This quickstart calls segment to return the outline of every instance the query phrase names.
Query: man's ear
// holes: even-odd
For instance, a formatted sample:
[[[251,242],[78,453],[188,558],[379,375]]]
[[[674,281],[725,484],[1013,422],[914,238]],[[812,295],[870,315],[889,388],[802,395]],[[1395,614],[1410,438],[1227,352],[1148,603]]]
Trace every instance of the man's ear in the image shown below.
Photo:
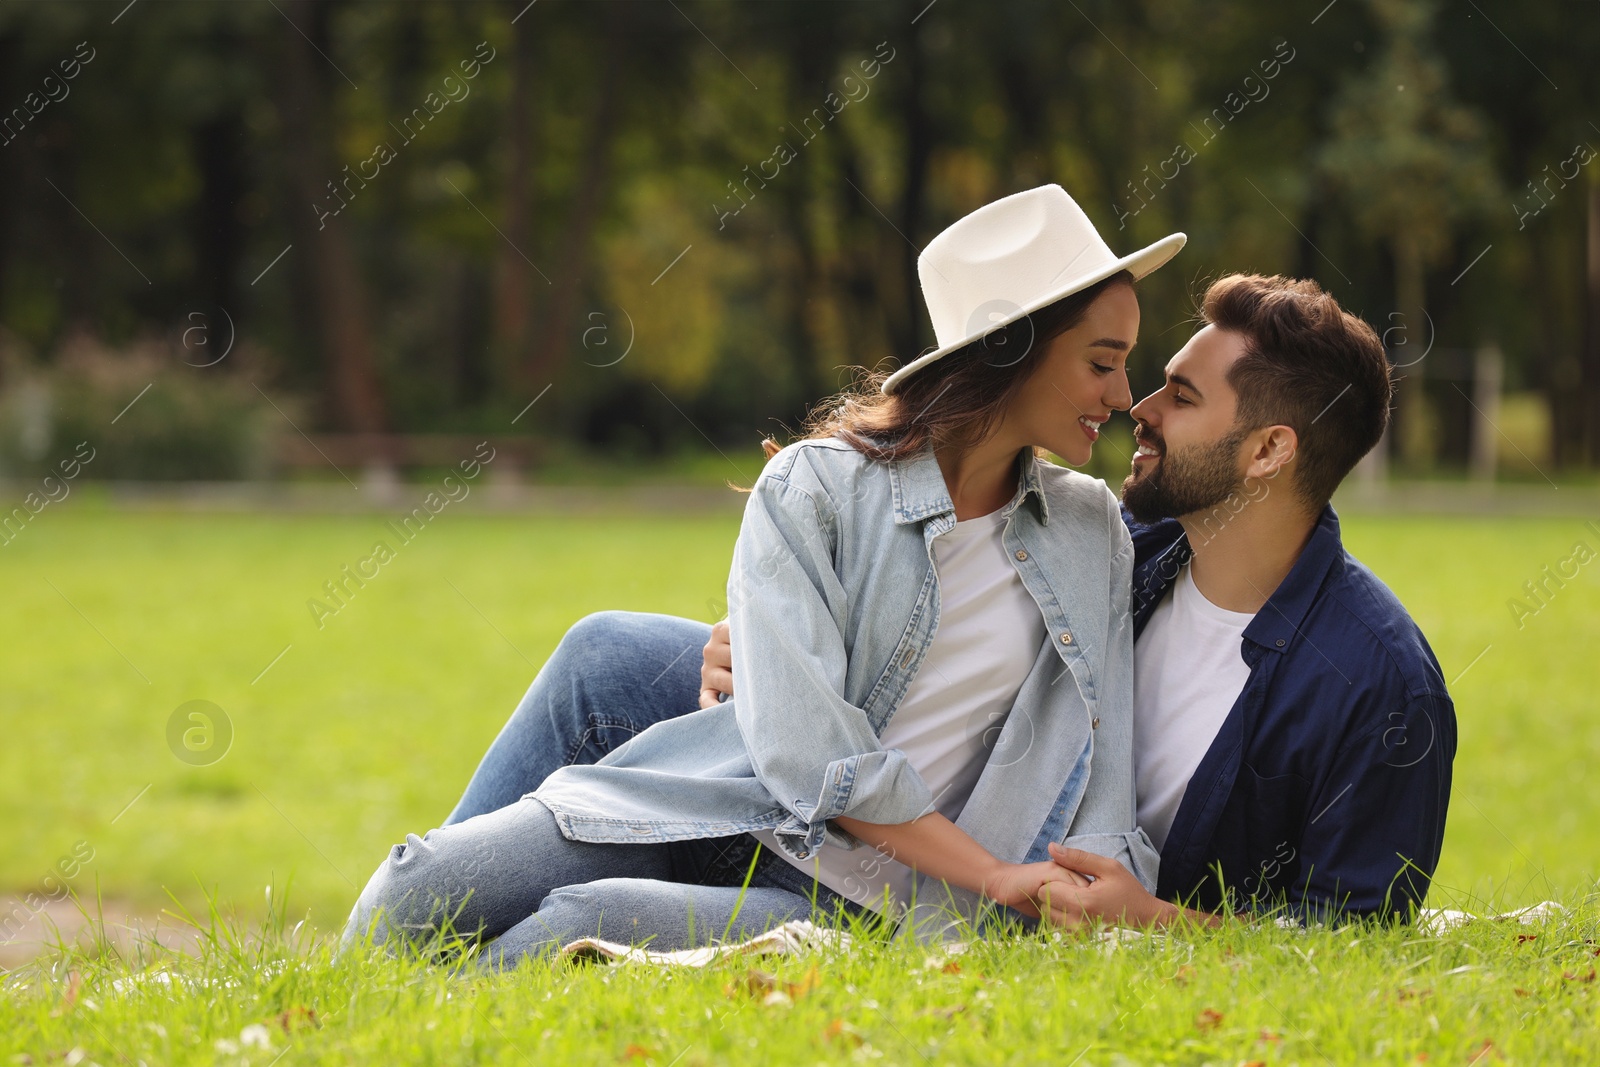
[[[1291,465],[1296,457],[1298,448],[1298,435],[1293,428],[1280,424],[1264,428],[1251,435],[1252,450],[1248,458],[1245,476],[1266,479],[1274,479]]]

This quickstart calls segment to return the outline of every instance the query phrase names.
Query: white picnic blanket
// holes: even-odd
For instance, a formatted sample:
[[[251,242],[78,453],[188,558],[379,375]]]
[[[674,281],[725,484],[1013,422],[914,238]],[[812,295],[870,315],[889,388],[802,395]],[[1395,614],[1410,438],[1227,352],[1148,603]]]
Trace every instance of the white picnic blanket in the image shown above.
[[[796,954],[807,951],[831,949],[845,952],[852,945],[849,933],[819,926],[803,919],[786,923],[747,941],[673,951],[653,951],[595,938],[583,938],[562,947],[561,955],[572,958],[599,960],[617,963],[640,963],[702,967],[726,956],[759,956]]]
[[[595,938],[580,939],[564,946],[560,954],[570,958],[610,962],[702,967],[725,957],[790,955],[819,950],[848,951],[853,943],[849,934],[796,919],[746,941],[675,951],[653,951]],[[1567,910],[1557,902],[1547,901],[1512,911],[1482,916],[1455,909],[1422,909],[1413,928],[1429,935],[1437,935],[1478,920],[1513,921],[1529,926],[1563,916]],[[1098,932],[1093,942],[1103,951],[1114,951],[1119,944],[1142,939],[1144,935],[1135,929],[1115,928]],[[940,944],[939,950],[948,956],[964,953],[969,943],[957,941]],[[1298,928],[1298,924],[1285,920],[1277,920],[1285,928]]]

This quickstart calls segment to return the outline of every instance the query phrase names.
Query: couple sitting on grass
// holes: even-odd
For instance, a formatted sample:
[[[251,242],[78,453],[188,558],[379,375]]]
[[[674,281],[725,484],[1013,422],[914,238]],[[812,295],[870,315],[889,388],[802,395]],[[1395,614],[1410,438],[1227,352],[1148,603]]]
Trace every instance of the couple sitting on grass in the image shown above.
[[[1061,187],[1049,184],[990,203],[946,229],[921,253],[918,270],[940,347],[814,415],[806,438],[772,453],[750,494],[734,553],[726,625],[617,611],[587,617],[568,632],[490,748],[446,825],[393,847],[357,900],[344,939],[427,944],[447,929],[479,945],[477,965],[504,968],[591,935],[665,950],[753,935],[795,918],[862,916],[917,938],[1098,921],[1147,927],[1273,915],[1303,922],[1365,916],[1404,920],[1421,904],[1440,853],[1455,745],[1454,709],[1428,643],[1390,590],[1343,549],[1331,494],[1386,427],[1392,390],[1386,355],[1373,330],[1311,282],[1232,274],[1205,292],[1201,328],[1167,364],[1163,387],[1133,405],[1124,366],[1141,324],[1133,282],[1168,261],[1186,240],[1180,233],[1119,259]],[[1085,464],[1107,418],[1131,407],[1139,445],[1119,503],[1104,483],[1047,461]]]

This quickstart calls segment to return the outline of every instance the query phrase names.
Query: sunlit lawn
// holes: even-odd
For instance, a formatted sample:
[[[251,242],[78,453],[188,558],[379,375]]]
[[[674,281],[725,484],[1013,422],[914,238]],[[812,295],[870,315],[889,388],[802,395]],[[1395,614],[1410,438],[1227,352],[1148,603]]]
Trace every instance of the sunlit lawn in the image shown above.
[[[293,878],[292,919],[334,928],[389,843],[437,824],[562,630],[586,612],[619,607],[718,618],[737,517],[513,518],[447,510],[406,546],[375,516],[120,513],[86,502],[46,511],[0,553],[3,742],[0,746],[0,891],[34,892],[74,848],[94,850],[73,885],[154,913],[171,893],[196,908],[210,895],[251,922],[264,913],[263,887]],[[1520,626],[1507,602],[1584,542],[1600,551],[1600,535],[1576,519],[1402,518],[1347,516],[1346,541],[1411,607],[1454,685],[1461,735],[1446,852],[1431,904],[1503,908],[1554,897],[1581,909],[1575,925],[1523,944],[1499,925],[1437,943],[1390,933],[1353,953],[1347,935],[1246,934],[1196,950],[1165,945],[1107,959],[1075,947],[1015,947],[950,976],[890,949],[851,962],[819,960],[827,987],[780,1014],[724,996],[722,977],[522,976],[508,984],[469,987],[436,977],[366,977],[290,952],[289,978],[268,981],[253,964],[208,961],[246,984],[225,1009],[207,1009],[209,994],[142,993],[130,1003],[101,992],[103,1038],[116,1034],[149,1063],[216,1057],[213,1041],[289,1006],[314,1003],[335,1021],[297,1044],[295,1058],[411,1058],[405,1040],[448,1060],[522,1059],[514,1051],[614,1062],[621,1055],[666,1063],[690,1044],[684,1063],[734,1059],[760,1034],[765,1062],[846,1058],[859,1042],[899,1062],[994,1059],[1001,1037],[1017,1058],[1065,1064],[1086,1045],[1099,1049],[1082,1062],[1107,1062],[1114,1047],[1137,1061],[1402,1059],[1431,1048],[1460,1063],[1486,1038],[1515,1053],[1518,1027],[1547,1026],[1551,1044],[1522,1044],[1528,1062],[1596,1053],[1594,985],[1580,981],[1597,913],[1583,902],[1600,868],[1600,726],[1592,697],[1600,638],[1600,558],[1585,565]],[[169,749],[168,718],[190,700],[212,701],[232,723],[231,748],[212,766],[189,766]],[[47,1055],[101,1039],[50,1015],[63,991],[11,1004],[20,1049]],[[306,604],[382,539],[397,555],[318,628]],[[629,993],[610,1010],[595,1004],[606,980]],[[139,1026],[161,1017],[167,1038]],[[407,1038],[383,1021],[405,1016]]]

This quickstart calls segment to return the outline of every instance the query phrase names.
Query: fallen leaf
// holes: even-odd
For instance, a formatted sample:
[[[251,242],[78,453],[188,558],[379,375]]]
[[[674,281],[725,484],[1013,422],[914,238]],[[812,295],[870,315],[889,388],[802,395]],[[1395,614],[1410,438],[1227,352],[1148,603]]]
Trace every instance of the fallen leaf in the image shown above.
[[[940,969],[941,973],[953,975],[962,973],[961,965],[953,960],[948,962]]]
[[[1592,983],[1596,980],[1597,972],[1595,967],[1591,967],[1587,973],[1578,973],[1567,971],[1563,971],[1563,978],[1568,981],[1574,981],[1584,983]]]
[[[852,1027],[840,1019],[833,1019],[824,1030],[824,1039],[830,1042],[838,1042],[853,1047],[860,1047],[864,1042],[864,1038]]]
[[[1184,964],[1179,967],[1177,971],[1170,980],[1179,985],[1186,985],[1193,976],[1194,970],[1193,966],[1189,964]]]
[[[50,1012],[51,1018],[58,1018],[74,1009],[80,994],[83,983],[81,973],[73,969],[69,974],[66,986],[63,992],[62,1003]]]
[[[1404,1003],[1410,1001],[1427,999],[1433,995],[1433,990],[1429,988],[1420,989],[1410,988],[1404,988],[1396,992],[1395,996],[1397,1001]]]
[[[1529,991],[1520,987],[1515,987],[1513,991],[1516,996],[1523,997],[1527,997],[1531,995]]]
[[[1520,944],[1536,940],[1540,936],[1536,933],[1517,934],[1517,942]]]
[[[747,995],[758,998],[769,1004],[787,1003],[800,998],[821,987],[822,983],[820,972],[813,966],[798,982],[781,981],[776,975],[756,969],[750,969],[741,980],[725,984],[723,991],[725,996],[732,998],[742,995]]]
[[[625,1060],[647,1060],[655,1057],[655,1051],[647,1047],[636,1044],[629,1044],[625,1049],[621,1058]]]
[[[1264,1028],[1260,1033],[1258,1040],[1264,1042],[1276,1045],[1281,1043],[1283,1039],[1282,1035],[1276,1032]]]
[[[1200,1012],[1195,1021],[1195,1026],[1203,1032],[1210,1032],[1219,1028],[1223,1022],[1224,1014],[1214,1009],[1208,1008]]]
[[[756,969],[750,969],[741,980],[726,984],[723,991],[725,996],[732,998],[740,995],[763,996],[777,988],[777,979],[775,975]]]
[[[798,999],[819,988],[822,983],[819,970],[813,965],[798,982],[784,983],[784,990],[792,999]]]
[[[1488,1058],[1500,1058],[1492,1040],[1485,1039],[1480,1048],[1470,1055],[1467,1062],[1472,1065]]]
[[[281,1012],[277,1015],[275,1020],[278,1026],[286,1033],[291,1033],[300,1029],[312,1029],[320,1027],[320,1021],[315,1010],[305,1006],[297,1005]]]

